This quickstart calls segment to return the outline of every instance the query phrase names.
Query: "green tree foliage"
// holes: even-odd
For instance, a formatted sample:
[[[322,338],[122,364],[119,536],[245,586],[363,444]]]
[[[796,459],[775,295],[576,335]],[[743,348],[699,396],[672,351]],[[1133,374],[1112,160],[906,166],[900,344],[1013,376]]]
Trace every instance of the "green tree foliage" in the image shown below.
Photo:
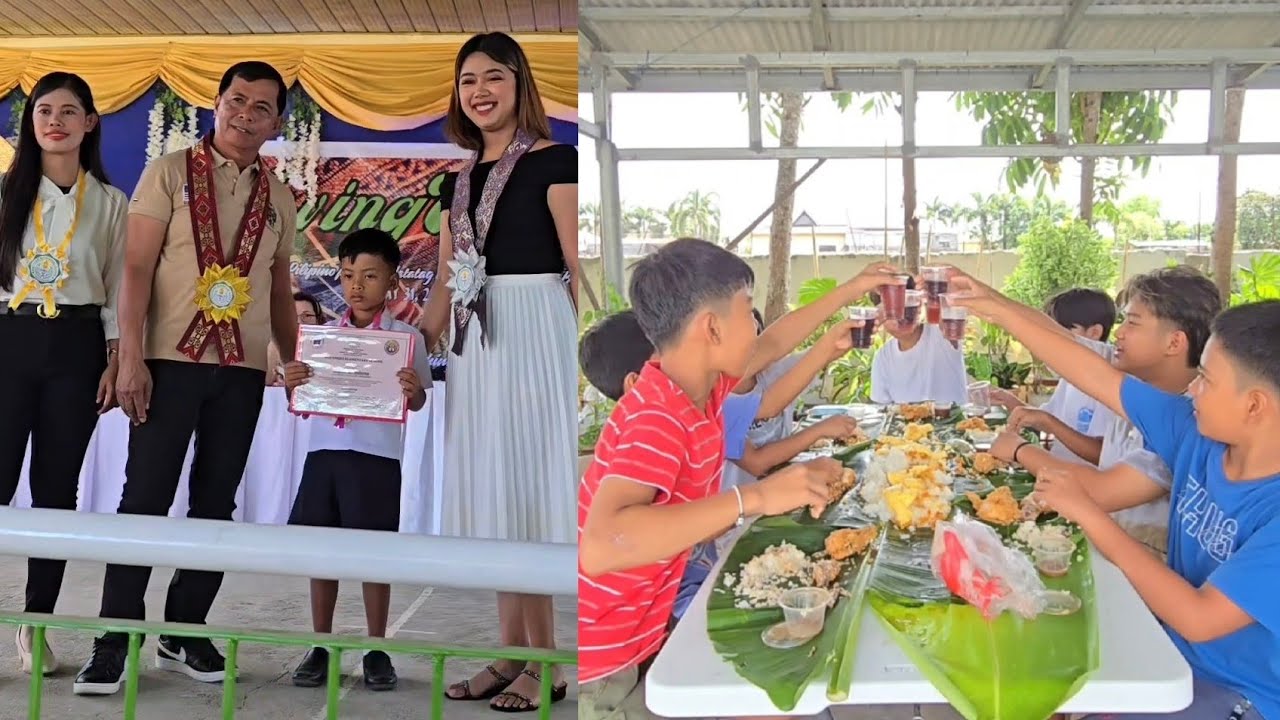
[[[1042,307],[1051,296],[1063,290],[1075,287],[1091,287],[1109,290],[1115,284],[1117,270],[1116,262],[1112,255],[1112,242],[1104,238],[1082,221],[1070,220],[1055,224],[1046,219],[1037,221],[1022,238],[1019,249],[1020,257],[1017,267],[1009,277],[1005,289],[1006,293],[1015,299],[1033,307]]]

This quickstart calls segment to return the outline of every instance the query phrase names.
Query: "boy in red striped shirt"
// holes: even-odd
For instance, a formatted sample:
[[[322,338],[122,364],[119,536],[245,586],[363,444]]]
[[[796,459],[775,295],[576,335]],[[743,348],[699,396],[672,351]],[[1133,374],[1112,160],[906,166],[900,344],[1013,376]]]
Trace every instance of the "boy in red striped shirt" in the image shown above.
[[[637,319],[660,356],[649,364],[609,417],[579,491],[579,712],[583,720],[650,718],[643,697],[643,672],[662,645],[689,550],[697,543],[719,535],[751,515],[784,513],[808,505],[816,515],[825,506],[827,482],[841,470],[837,461],[826,459],[795,465],[731,493],[718,493],[725,456],[721,405],[740,379],[790,351],[834,312],[890,280],[888,265],[874,264],[818,302],[796,312],[778,331],[757,337],[752,308],[753,272],[742,259],[722,248],[700,240],[681,239],[636,263],[630,285],[630,296]]]

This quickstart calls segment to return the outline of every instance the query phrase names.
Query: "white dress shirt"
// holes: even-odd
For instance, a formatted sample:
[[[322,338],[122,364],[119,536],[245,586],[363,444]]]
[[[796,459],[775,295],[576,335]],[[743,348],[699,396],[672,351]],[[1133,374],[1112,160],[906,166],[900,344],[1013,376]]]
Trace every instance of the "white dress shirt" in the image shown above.
[[[77,228],[68,252],[70,274],[63,286],[55,292],[55,302],[61,306],[97,305],[102,307],[101,316],[106,339],[118,339],[117,304],[123,268],[128,199],[120,189],[102,183],[90,174],[86,174],[84,198]],[[76,215],[76,189],[66,194],[52,180],[42,176],[38,194],[43,203],[43,219],[46,243],[55,249],[60,246]],[[23,257],[36,245],[34,221],[29,219],[23,239],[21,252]],[[0,291],[0,308],[7,308],[9,301],[22,289],[22,281],[15,276],[12,292]],[[36,291],[24,298],[24,303],[40,304],[43,296]]]

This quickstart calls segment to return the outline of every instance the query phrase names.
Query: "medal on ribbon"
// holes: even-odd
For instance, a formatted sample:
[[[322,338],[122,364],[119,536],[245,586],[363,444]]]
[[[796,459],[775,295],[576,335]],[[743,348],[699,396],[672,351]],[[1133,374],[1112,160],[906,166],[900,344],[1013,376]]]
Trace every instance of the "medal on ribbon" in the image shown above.
[[[36,242],[19,263],[18,280],[21,285],[9,303],[10,309],[16,309],[30,296],[37,293],[42,299],[36,311],[41,318],[52,319],[59,316],[56,301],[56,293],[70,277],[71,267],[68,256],[71,244],[80,220],[87,184],[85,172],[82,168],[78,175],[73,219],[62,242],[56,248],[50,245],[46,237],[43,214],[44,208],[43,199],[37,196],[33,210],[33,220]]]
[[[535,140],[523,130],[519,129],[484,183],[473,226],[470,214],[471,175],[481,155],[478,151],[458,173],[449,221],[454,257],[448,264],[453,274],[446,284],[452,291],[451,300],[455,317],[455,330],[452,353],[461,356],[465,334],[465,327],[474,313],[479,318],[482,346],[486,341],[487,319],[485,315],[484,287],[488,278],[485,271],[484,245],[498,200],[518,160],[533,147]]]
[[[177,347],[178,351],[198,362],[210,342],[215,344],[221,366],[243,362],[245,357],[238,322],[252,301],[248,276],[266,226],[266,216],[270,201],[269,174],[260,168],[238,229],[231,261],[226,261],[219,227],[214,182],[214,159],[211,134],[187,151],[187,181],[191,219],[196,247],[199,274],[195,288],[196,314]]]

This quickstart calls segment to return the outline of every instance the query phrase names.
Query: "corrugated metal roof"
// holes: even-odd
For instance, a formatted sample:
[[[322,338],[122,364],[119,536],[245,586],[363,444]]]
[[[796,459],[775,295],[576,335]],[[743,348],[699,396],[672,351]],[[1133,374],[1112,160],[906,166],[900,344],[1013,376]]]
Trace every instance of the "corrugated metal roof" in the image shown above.
[[[571,0],[270,0],[222,0],[206,3],[186,3],[158,0],[149,3],[126,0],[59,0],[55,5],[27,0],[0,0],[0,37],[217,35],[248,34],[434,32],[574,32],[577,28],[577,4]]]
[[[841,52],[904,52],[1054,49],[1072,6],[1068,0],[828,0],[823,3],[829,44],[815,37],[810,4],[802,0],[585,0],[579,5],[583,23],[605,52],[696,53],[742,53],[834,51]],[[1280,44],[1280,2],[1265,0],[1093,0],[1073,29],[1066,44],[1070,49],[1111,50],[1202,48],[1258,48]]]

